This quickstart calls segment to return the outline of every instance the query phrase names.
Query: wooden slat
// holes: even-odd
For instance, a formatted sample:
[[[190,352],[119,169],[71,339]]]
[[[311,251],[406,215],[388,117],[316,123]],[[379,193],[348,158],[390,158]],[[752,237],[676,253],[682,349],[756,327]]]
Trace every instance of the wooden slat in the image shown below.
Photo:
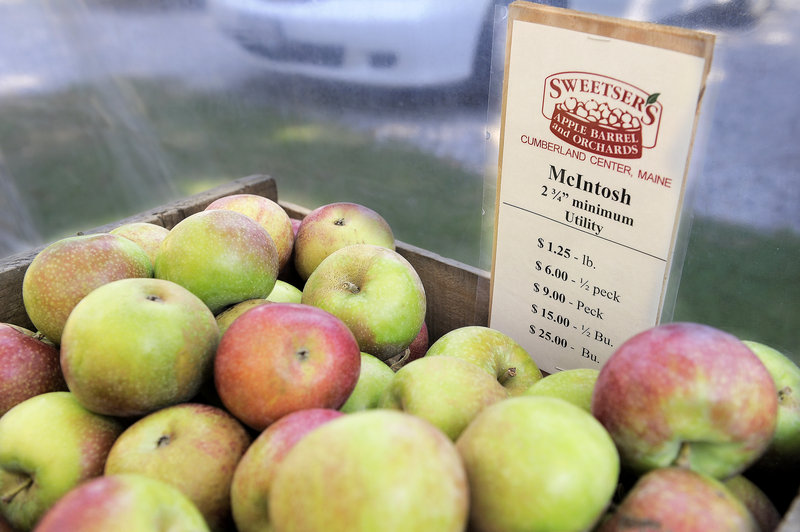
[[[170,229],[182,219],[203,209],[215,199],[235,193],[249,193],[261,195],[277,202],[277,188],[274,178],[262,175],[254,175],[232,181],[206,191],[118,221],[113,223],[85,230],[83,234],[106,232],[124,223],[137,222],[146,222],[158,224]],[[22,296],[22,284],[25,272],[33,259],[45,246],[40,247],[10,256],[0,261],[0,322],[16,324],[30,329],[34,328],[25,311]]]

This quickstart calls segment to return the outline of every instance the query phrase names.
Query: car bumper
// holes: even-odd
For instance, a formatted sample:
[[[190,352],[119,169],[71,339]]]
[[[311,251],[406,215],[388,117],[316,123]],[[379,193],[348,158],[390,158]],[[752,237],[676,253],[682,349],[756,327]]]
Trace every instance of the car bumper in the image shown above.
[[[340,80],[362,84],[390,86],[426,86],[463,81],[471,75],[474,55],[487,7],[485,2],[462,2],[458,9],[437,7],[435,2],[361,1],[299,2],[252,0],[233,2],[219,0],[209,5],[220,28],[246,49],[261,56],[272,70],[296,73],[323,79]]]

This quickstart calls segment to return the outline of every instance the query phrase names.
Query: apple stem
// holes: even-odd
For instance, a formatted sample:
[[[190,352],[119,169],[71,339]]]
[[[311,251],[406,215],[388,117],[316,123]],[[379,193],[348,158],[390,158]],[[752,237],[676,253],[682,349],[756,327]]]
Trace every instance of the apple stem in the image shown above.
[[[345,289],[354,294],[356,294],[360,291],[359,287],[355,284],[349,281],[345,281],[343,285]]]
[[[688,442],[682,442],[680,450],[675,460],[674,464],[679,467],[690,468],[691,463],[690,456],[690,446]]]
[[[778,398],[779,404],[783,404],[788,401],[791,397],[792,392],[792,388],[790,386],[786,386],[778,391]]]
[[[20,482],[12,486],[7,492],[3,494],[1,499],[4,504],[10,503],[15,497],[17,495],[30,487],[33,483],[33,477],[29,476],[19,476]]]
[[[387,365],[395,372],[396,372],[403,366],[410,355],[410,351],[411,350],[407,349],[396,355],[393,357],[386,360]]]
[[[510,379],[516,376],[517,371],[515,367],[510,367],[505,370],[502,375],[499,376],[498,380],[501,384],[505,385],[508,381]]]

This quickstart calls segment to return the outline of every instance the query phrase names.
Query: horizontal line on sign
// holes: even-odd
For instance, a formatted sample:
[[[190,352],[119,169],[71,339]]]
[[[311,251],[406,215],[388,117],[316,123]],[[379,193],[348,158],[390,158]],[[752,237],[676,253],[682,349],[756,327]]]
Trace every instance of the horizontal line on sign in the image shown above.
[[[667,262],[666,259],[613,240],[593,234],[593,233],[566,223],[549,217],[526,208],[504,201],[503,204],[510,207],[527,212],[546,219],[572,229],[606,241],[656,259],[663,262]]]

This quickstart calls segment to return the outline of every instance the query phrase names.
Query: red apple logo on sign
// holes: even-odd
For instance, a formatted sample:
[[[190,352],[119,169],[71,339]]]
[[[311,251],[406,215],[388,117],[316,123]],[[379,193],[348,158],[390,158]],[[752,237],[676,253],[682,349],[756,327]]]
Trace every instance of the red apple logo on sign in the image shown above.
[[[643,148],[653,148],[656,144],[663,107],[658,101],[659,93],[650,93],[625,82],[606,76],[584,72],[561,72],[549,76],[545,79],[542,110],[543,115],[550,121],[550,130],[558,138],[578,148],[600,155],[617,158],[630,159],[641,158]]]

